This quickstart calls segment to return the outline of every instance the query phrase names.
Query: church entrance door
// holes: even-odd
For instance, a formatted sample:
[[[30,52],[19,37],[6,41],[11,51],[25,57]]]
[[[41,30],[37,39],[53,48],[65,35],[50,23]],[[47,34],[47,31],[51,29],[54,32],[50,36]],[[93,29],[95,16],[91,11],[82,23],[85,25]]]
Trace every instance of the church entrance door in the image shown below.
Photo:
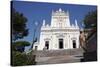
[[[73,40],[73,48],[76,48],[76,42],[77,41]]]
[[[63,49],[63,39],[59,39],[59,49]]]
[[[49,41],[46,41],[45,44],[45,46],[48,50],[49,48]]]
[[[35,46],[35,50],[37,50],[37,48],[39,47]]]

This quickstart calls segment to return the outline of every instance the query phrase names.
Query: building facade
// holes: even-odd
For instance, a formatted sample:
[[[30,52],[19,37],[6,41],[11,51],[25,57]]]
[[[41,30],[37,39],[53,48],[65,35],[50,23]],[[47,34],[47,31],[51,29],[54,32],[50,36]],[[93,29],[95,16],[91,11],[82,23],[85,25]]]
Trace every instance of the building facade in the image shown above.
[[[41,27],[40,38],[39,42],[34,44],[33,49],[37,48],[37,50],[43,50],[45,48],[48,50],[55,50],[64,49],[68,49],[79,48],[79,39],[80,31],[79,27],[77,23],[77,21],[75,18],[75,24],[71,24],[70,22],[70,18],[68,10],[67,12],[63,11],[61,8],[59,10],[53,11],[52,12],[51,21],[51,25],[45,24],[46,22],[47,21],[43,20],[43,23]]]

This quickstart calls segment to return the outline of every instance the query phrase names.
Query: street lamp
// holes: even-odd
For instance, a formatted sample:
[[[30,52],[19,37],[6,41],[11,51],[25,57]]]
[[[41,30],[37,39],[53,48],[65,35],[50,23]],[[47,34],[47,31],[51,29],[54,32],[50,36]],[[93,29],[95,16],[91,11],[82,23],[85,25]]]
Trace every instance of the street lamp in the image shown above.
[[[35,35],[37,30],[38,22],[35,22],[33,35],[33,39],[32,44],[30,49],[32,50],[33,46],[37,39],[36,40]]]

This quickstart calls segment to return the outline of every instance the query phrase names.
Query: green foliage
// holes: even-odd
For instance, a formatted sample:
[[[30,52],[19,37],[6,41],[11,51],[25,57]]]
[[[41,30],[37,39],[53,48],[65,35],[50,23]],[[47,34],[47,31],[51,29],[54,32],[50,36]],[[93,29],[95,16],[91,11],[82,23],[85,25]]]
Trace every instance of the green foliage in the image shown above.
[[[28,46],[30,46],[30,43],[26,41],[16,41],[18,42],[13,42],[12,45],[12,50],[14,51],[18,51],[17,48],[19,47],[23,47],[22,53],[23,52],[25,47]]]
[[[29,42],[25,41],[18,41],[14,43],[14,45],[19,46],[29,46],[31,44]]]
[[[87,14],[84,19],[85,28],[96,28],[97,26],[97,10],[93,11],[92,11]]]
[[[27,18],[21,13],[17,12],[14,8],[12,8],[11,15],[12,29],[12,37],[14,38],[12,38],[14,41],[18,39],[20,39],[28,35],[28,29],[26,27]]]
[[[35,56],[31,54],[30,55],[22,53],[15,51],[13,51],[12,54],[11,65],[14,66],[19,66],[28,65],[32,65],[36,64],[35,60]]]
[[[13,51],[15,52],[12,52],[12,65],[15,66],[25,65],[26,57],[26,55],[22,55],[21,53],[16,51],[17,52]]]
[[[30,53],[26,54],[25,52],[21,51],[18,49],[16,48],[20,47],[24,46],[23,47],[31,45],[30,44],[30,43],[26,41],[18,41],[13,43],[12,44],[12,48],[11,52],[12,50],[11,55],[11,65],[14,66],[19,66],[28,65],[32,65],[36,64],[35,60],[35,56],[33,55],[31,54],[33,53]]]

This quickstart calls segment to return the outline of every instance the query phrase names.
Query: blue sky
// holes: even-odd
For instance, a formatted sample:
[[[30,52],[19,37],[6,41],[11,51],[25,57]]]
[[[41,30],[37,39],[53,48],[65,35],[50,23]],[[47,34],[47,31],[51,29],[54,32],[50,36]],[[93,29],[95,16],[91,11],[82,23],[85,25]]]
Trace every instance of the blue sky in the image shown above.
[[[54,11],[59,9],[60,8],[65,11],[69,11],[71,24],[74,24],[74,20],[77,19],[79,27],[81,28],[82,27],[82,23],[85,16],[88,12],[92,11],[97,9],[97,8],[96,6],[88,5],[80,5],[68,4],[64,4],[50,3],[33,2],[18,1],[13,1],[13,8],[17,9],[15,10],[17,11],[24,14],[24,16],[28,19],[27,23],[27,27],[29,30],[29,35],[22,40],[24,40],[29,41],[31,44],[33,37],[35,27],[36,28],[37,28],[36,35],[39,39],[40,28],[42,24],[43,19],[47,20],[46,21],[46,24],[50,24],[51,20],[51,14],[53,9]],[[37,27],[35,26],[35,22],[38,22],[38,26]]]

